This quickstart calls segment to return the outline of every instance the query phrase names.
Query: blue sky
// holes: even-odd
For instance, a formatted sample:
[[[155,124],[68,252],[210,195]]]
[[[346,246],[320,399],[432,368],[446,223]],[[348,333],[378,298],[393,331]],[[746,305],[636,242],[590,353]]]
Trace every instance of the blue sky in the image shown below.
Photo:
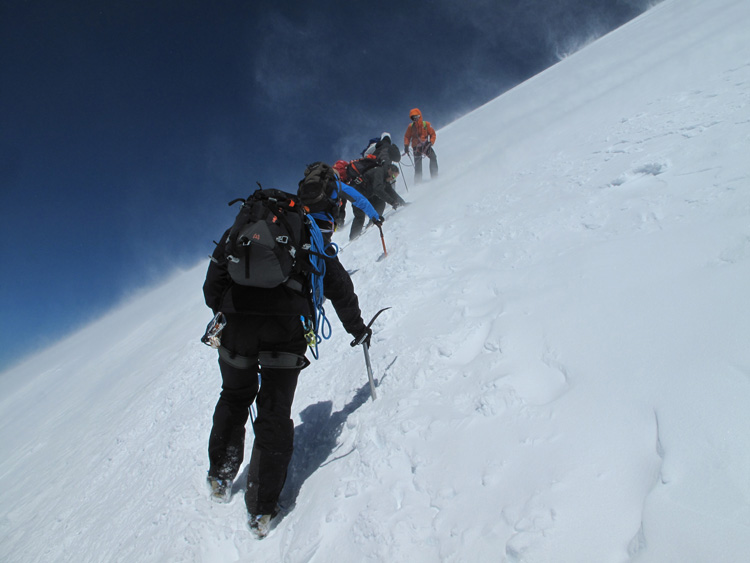
[[[225,203],[252,191],[257,180],[267,187],[294,190],[307,162],[354,157],[368,139],[386,129],[400,139],[415,105],[437,129],[554,63],[577,47],[634,17],[648,6],[649,0],[383,1],[360,6],[347,2],[292,3],[269,1],[79,1],[75,2],[0,0],[0,188],[2,267],[0,368],[62,337],[140,289],[152,285],[177,268],[191,266],[208,253],[233,213]]]

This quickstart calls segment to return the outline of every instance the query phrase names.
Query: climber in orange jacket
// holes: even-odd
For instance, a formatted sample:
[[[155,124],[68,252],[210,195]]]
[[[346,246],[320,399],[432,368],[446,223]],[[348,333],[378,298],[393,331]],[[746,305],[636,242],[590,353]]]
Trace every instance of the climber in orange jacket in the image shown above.
[[[412,121],[407,127],[404,138],[404,153],[409,154],[409,146],[413,147],[415,172],[415,183],[421,182],[422,178],[422,158],[426,156],[431,160],[429,166],[431,179],[437,178],[438,172],[438,166],[436,154],[433,148],[436,138],[436,134],[430,123],[422,119],[421,111],[417,108],[410,110],[410,117]]]

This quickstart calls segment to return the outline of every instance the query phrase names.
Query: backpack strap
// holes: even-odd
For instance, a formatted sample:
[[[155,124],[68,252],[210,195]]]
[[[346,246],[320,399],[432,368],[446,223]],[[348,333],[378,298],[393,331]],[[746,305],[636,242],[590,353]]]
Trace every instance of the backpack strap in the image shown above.
[[[293,231],[283,212],[284,210],[291,211],[294,206],[293,203],[289,204],[282,204],[275,200],[270,198],[263,203],[268,209],[283,225],[293,238]],[[292,247],[292,257],[295,258],[296,251],[299,241],[291,240]],[[277,243],[286,245],[289,244],[290,240],[280,240],[277,237]],[[294,209],[295,214],[298,210]]]
[[[230,206],[239,201],[243,202],[242,207],[229,231],[228,237],[226,243],[226,253],[228,256],[234,254],[236,250],[235,244],[239,230],[247,223],[250,215],[250,206],[248,203],[249,199],[236,199],[228,203]]]

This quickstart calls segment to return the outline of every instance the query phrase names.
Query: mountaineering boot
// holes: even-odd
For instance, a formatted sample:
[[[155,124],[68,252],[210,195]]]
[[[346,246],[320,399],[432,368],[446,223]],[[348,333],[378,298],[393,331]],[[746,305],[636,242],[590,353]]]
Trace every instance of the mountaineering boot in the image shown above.
[[[207,484],[209,488],[211,500],[221,503],[228,503],[231,497],[232,481],[231,479],[221,479],[211,476],[207,476]]]
[[[258,539],[262,539],[266,537],[270,531],[272,521],[279,513],[280,509],[277,505],[272,514],[266,514],[260,515],[248,514],[248,527],[252,534]]]
[[[248,517],[248,527],[253,535],[258,539],[262,539],[266,537],[270,530],[271,515],[254,515],[250,514]]]

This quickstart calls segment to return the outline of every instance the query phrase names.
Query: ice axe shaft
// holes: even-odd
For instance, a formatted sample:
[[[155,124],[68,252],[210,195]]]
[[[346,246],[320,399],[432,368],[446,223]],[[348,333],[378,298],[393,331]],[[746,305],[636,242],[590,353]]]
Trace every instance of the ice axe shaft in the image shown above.
[[[377,397],[375,389],[375,384],[371,364],[369,352],[369,346],[367,342],[362,343],[363,348],[370,387],[372,399],[375,400]],[[392,307],[385,307],[387,308],[380,309],[374,316],[367,325],[367,328],[370,328],[381,313],[391,308]]]
[[[387,256],[387,251],[382,228],[379,224],[378,227],[380,233],[381,241],[384,253],[384,257]]]
[[[369,352],[369,347],[367,343],[363,343],[363,348],[366,365],[368,376],[372,399],[376,400],[377,397],[372,369],[371,364]]]

